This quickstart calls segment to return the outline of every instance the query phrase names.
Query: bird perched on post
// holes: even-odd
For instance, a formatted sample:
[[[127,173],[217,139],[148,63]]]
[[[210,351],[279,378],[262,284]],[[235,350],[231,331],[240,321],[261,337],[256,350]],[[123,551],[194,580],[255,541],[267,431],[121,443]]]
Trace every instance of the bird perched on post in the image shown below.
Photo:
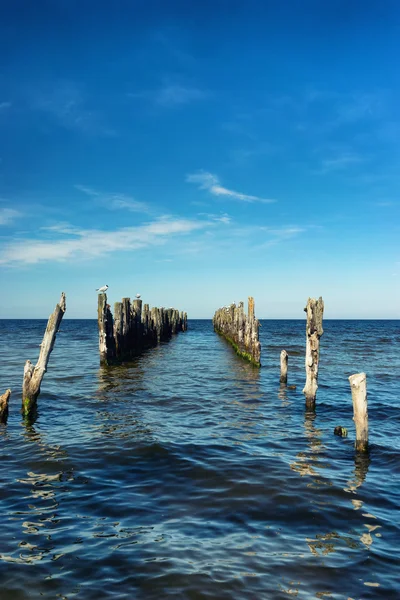
[[[101,293],[105,293],[107,290],[109,286],[107,284],[95,290]]]
[[[140,299],[141,295],[142,294],[137,293],[136,296],[137,299]]]

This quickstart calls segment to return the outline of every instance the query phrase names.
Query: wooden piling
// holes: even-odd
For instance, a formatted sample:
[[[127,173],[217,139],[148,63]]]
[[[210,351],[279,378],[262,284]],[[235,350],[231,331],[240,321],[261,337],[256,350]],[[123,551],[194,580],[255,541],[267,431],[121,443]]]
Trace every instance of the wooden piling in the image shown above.
[[[46,329],[40,348],[40,352],[38,361],[35,367],[27,359],[24,369],[23,388],[22,411],[25,416],[29,416],[34,413],[40,391],[40,387],[48,364],[50,355],[53,349],[58,329],[66,309],[66,299],[63,291],[60,301],[56,306],[54,311],[49,317]]]
[[[367,398],[366,373],[359,373],[350,376],[349,380],[351,388],[354,415],[353,419],[355,423],[356,431],[356,437],[355,446],[357,451],[366,452],[368,448],[368,415]]]
[[[306,382],[303,390],[306,400],[306,404],[307,408],[315,408],[316,395],[318,387],[319,346],[319,340],[323,333],[322,323],[324,306],[322,296],[319,299],[309,298],[306,306],[304,310],[307,314],[306,335],[306,357],[305,361],[306,375]]]
[[[288,355],[286,351],[282,349],[280,356],[280,383],[286,385],[287,383],[288,360]]]
[[[115,347],[114,328],[113,316],[110,310],[110,307],[107,303],[107,298],[106,294],[98,294],[98,318],[99,340],[100,364],[106,365],[112,362],[116,357]]]
[[[0,396],[0,421],[1,423],[5,423],[7,421],[9,400],[11,394],[11,390],[7,389],[5,393]]]
[[[171,336],[181,331],[187,331],[187,314],[172,308],[168,309],[154,307],[150,309],[148,304],[143,305],[141,299],[134,299],[131,304],[130,298],[123,298],[121,302],[116,302],[114,306],[114,317],[112,314],[105,294],[98,294],[98,316],[100,363],[104,365],[108,365],[132,359],[146,349],[168,340]]]
[[[256,366],[260,367],[261,345],[259,341],[259,321],[255,318],[254,305],[254,299],[249,296],[248,303],[248,311],[245,315],[243,302],[239,302],[238,306],[234,303],[229,306],[218,309],[215,313],[213,319],[214,330],[228,341],[239,355],[247,360]]]

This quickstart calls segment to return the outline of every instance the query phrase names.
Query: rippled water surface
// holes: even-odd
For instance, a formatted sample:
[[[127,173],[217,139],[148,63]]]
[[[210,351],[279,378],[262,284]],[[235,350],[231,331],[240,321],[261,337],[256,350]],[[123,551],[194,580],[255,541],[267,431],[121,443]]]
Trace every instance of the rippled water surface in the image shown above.
[[[400,415],[399,411],[400,321],[325,321],[321,347],[320,377],[316,413],[306,413],[303,396],[305,321],[261,321],[262,368],[258,370],[239,359],[223,339],[213,333],[211,321],[189,321],[189,329],[130,364],[108,369],[99,367],[96,321],[64,320],[42,386],[37,421],[25,424],[20,413],[22,372],[26,358],[36,361],[46,321],[0,321],[0,393],[12,387],[8,424],[0,426],[1,472],[0,600],[35,598],[75,598],[87,600],[107,598],[184,599],[369,599],[399,599],[400,493]],[[355,455],[349,374],[367,372],[370,431],[370,455]],[[279,387],[279,357],[282,347],[289,352],[289,383],[297,389]],[[348,439],[332,435],[336,424],[349,428]]]

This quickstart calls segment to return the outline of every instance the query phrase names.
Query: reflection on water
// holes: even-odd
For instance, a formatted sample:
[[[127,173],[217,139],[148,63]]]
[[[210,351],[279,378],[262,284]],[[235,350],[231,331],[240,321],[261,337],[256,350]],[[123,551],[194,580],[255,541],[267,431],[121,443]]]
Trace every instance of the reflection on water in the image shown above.
[[[368,452],[363,453],[355,452],[354,465],[353,477],[348,481],[348,486],[344,488],[345,491],[355,493],[359,487],[363,484],[367,476],[369,467],[371,462],[370,456]]]
[[[330,481],[325,479],[321,479],[321,474],[318,470],[328,468],[329,464],[321,460],[321,455],[324,455],[325,447],[322,441],[322,431],[314,425],[317,417],[315,411],[306,409],[304,421],[304,431],[308,444],[308,449],[304,451],[300,451],[296,456],[297,460],[291,463],[290,467],[302,476],[313,476],[312,483],[308,484],[311,487],[318,487],[324,485],[331,485]]]

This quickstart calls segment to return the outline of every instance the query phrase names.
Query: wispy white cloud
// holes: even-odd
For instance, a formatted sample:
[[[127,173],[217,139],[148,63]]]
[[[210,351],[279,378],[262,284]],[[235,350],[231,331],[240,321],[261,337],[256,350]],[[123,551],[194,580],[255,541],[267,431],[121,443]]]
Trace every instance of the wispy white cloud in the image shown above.
[[[226,213],[217,214],[211,213],[198,213],[200,217],[205,217],[211,220],[211,221],[218,222],[228,225],[232,222],[232,218]]]
[[[8,225],[12,222],[18,217],[21,216],[19,212],[13,209],[7,208],[0,208],[0,225]]]
[[[196,173],[187,175],[186,180],[188,182],[197,184],[200,189],[206,190],[214,196],[220,196],[235,200],[252,203],[252,202],[271,203],[277,201],[274,199],[267,199],[252,195],[245,194],[227,188],[222,186],[217,176],[205,171],[200,171]]]
[[[182,105],[196,101],[205,99],[208,95],[208,93],[198,88],[194,87],[185,86],[177,84],[168,84],[158,90],[155,96],[155,102],[161,106],[170,107]]]
[[[319,172],[323,174],[335,171],[339,171],[364,162],[365,158],[361,156],[354,153],[349,152],[345,152],[331,158],[322,160],[321,165]]]
[[[134,250],[163,244],[175,236],[189,234],[212,225],[207,221],[184,219],[161,218],[152,222],[136,227],[127,227],[109,231],[81,229],[65,223],[49,227],[50,239],[14,239],[0,251],[0,264],[6,265],[25,264],[33,264],[41,262],[56,262],[70,260],[93,259],[113,252]]]
[[[12,106],[11,102],[5,101],[1,102],[0,103],[0,111],[6,110]]]
[[[77,130],[83,133],[91,135],[111,136],[115,136],[115,131],[106,124],[103,116],[99,110],[88,106],[89,102],[82,89],[72,82],[60,82],[56,85],[45,89],[36,90],[31,93],[30,102],[31,109],[45,113],[53,118],[63,127],[67,129]]]
[[[119,193],[104,193],[94,190],[93,188],[78,184],[73,187],[90,197],[97,202],[99,202],[107,208],[114,210],[123,209],[133,212],[145,213],[147,214],[151,212],[149,205],[143,202],[138,201],[131,197],[131,196]]]
[[[185,83],[174,82],[166,79],[161,86],[154,89],[141,91],[128,94],[128,97],[136,99],[144,99],[149,101],[155,106],[166,108],[171,108],[178,107],[206,99],[210,96],[210,92],[195,86]]]

